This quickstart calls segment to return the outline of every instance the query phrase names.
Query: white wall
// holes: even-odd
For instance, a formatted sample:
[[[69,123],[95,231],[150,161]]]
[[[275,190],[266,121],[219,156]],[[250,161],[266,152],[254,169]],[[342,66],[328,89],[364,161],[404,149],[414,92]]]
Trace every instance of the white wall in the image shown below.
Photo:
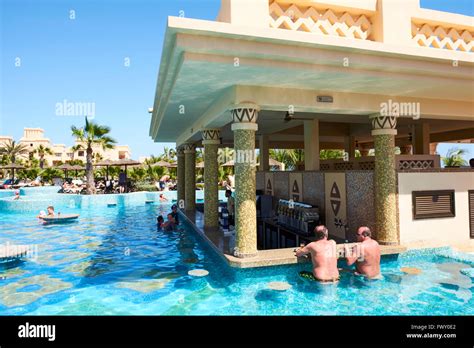
[[[400,243],[402,244],[424,240],[425,241],[468,241],[470,238],[468,208],[468,190],[474,190],[474,171],[468,172],[403,173],[398,173],[399,191],[399,213],[400,235]],[[414,220],[412,210],[412,191],[423,191],[426,190],[455,190],[455,217],[449,218],[439,218]]]

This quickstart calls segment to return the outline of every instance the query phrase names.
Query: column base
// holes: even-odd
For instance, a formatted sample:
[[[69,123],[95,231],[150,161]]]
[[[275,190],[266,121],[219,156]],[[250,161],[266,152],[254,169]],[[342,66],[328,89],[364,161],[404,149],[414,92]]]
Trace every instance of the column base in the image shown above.
[[[377,240],[377,242],[381,245],[393,246],[397,246],[401,244],[398,242],[387,241],[383,241]]]
[[[234,256],[238,258],[252,258],[257,256],[258,254],[258,252],[252,253],[242,253],[235,251],[234,252]]]

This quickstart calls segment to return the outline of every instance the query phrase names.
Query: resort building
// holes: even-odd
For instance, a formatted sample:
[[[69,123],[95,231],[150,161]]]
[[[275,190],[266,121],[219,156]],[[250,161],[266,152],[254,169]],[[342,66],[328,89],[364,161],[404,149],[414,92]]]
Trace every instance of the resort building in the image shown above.
[[[41,144],[42,146],[51,149],[52,155],[47,154],[44,158],[49,165],[55,165],[62,162],[63,163],[70,160],[79,160],[86,161],[85,147],[74,149],[63,144],[53,144],[49,138],[45,137],[44,130],[40,128],[24,128],[23,138],[20,138],[19,143],[27,146],[29,151],[32,152],[38,148]],[[117,145],[112,149],[103,149],[99,146],[94,146],[94,154],[98,154],[103,159],[117,160],[122,159],[129,159],[131,156],[131,152],[128,145]],[[0,136],[0,144],[9,143],[13,138],[9,136]],[[79,145],[80,143],[76,141],[73,146]],[[37,153],[34,157],[38,157]],[[24,158],[28,158],[27,154]]]
[[[216,22],[169,16],[165,38],[149,134],[157,142],[176,142],[178,150],[178,200],[184,200],[186,214],[226,257],[230,263],[241,267],[267,249],[265,221],[257,217],[256,190],[271,196],[274,211],[280,199],[307,203],[319,209],[321,221],[328,226],[331,236],[341,241],[350,240],[359,225],[370,226],[380,244],[395,247],[428,241],[468,243],[474,236],[474,170],[467,168],[441,168],[435,144],[442,142],[472,142],[474,138],[474,21],[472,17],[420,8],[419,0],[223,0]],[[217,148],[226,146],[235,149],[235,245],[226,250],[227,239],[218,228]],[[269,151],[273,149],[304,149],[304,166],[297,171],[268,171]],[[196,210],[195,193],[195,147],[204,147],[205,189],[204,214]],[[322,161],[319,156],[322,149],[344,149],[350,155],[344,160]],[[273,249],[298,245],[298,239],[278,233]],[[259,149],[261,166],[255,167],[255,149]],[[395,146],[401,149],[401,155],[395,155]]]

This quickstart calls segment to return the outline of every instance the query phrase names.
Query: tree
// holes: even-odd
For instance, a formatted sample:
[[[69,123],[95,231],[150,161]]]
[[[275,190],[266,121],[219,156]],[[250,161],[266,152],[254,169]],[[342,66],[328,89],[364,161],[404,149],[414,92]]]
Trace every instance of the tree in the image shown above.
[[[17,143],[13,140],[12,140],[8,143],[3,143],[0,147],[0,154],[4,155],[7,157],[7,161],[10,161],[11,163],[15,163],[18,156],[28,154],[28,149],[27,145],[19,143]]]
[[[176,160],[176,150],[171,148],[165,147],[164,146],[163,155],[160,156],[162,160],[170,163],[174,163]]]
[[[344,157],[344,151],[342,150],[321,150],[320,153],[320,158],[321,160],[338,159],[343,159]]]
[[[60,170],[56,168],[51,167],[43,170],[42,170],[40,174],[43,181],[46,182],[51,182],[53,178],[59,178],[63,176],[63,172]]]
[[[86,150],[86,176],[87,180],[86,185],[86,190],[87,194],[93,194],[96,192],[94,179],[93,166],[93,145],[100,145],[104,150],[113,148],[116,141],[108,135],[110,132],[110,127],[99,125],[93,122],[89,122],[86,116],[85,123],[85,127],[81,128],[78,128],[74,126],[71,127],[72,133],[76,140],[84,146]]]
[[[71,147],[72,155],[71,161],[74,161],[75,159],[75,153],[80,150],[83,150],[83,148],[82,144],[77,144]]]
[[[103,160],[103,156],[99,153],[95,153],[94,158],[95,163],[97,163]]]
[[[285,164],[285,168],[289,170],[295,170],[300,162],[304,161],[304,150],[298,149],[269,149],[269,157],[277,161]]]
[[[34,153],[38,154],[39,158],[39,164],[41,169],[43,169],[44,165],[44,159],[45,155],[52,155],[53,153],[51,149],[47,147],[46,147],[41,144],[34,150]]]
[[[467,161],[462,157],[469,152],[466,149],[452,148],[447,151],[446,157],[442,157],[442,160],[445,167],[458,167],[467,165]]]

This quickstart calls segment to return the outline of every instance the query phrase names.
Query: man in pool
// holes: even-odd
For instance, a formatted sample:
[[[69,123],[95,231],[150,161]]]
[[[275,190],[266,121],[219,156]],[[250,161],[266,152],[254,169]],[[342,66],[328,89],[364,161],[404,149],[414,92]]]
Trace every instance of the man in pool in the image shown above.
[[[376,279],[381,277],[380,268],[380,260],[381,256],[379,243],[371,238],[371,230],[365,226],[361,226],[357,232],[357,242],[362,243],[356,246],[356,250],[351,250],[346,244],[345,248],[345,252],[347,264],[350,266],[355,263],[356,269],[356,273],[364,276],[370,279]]]
[[[54,208],[53,206],[49,206],[47,208],[47,212],[49,213],[45,214],[41,214],[37,216],[37,218],[42,219],[44,217],[54,217],[55,215]]]
[[[176,229],[176,223],[174,218],[171,212],[167,216],[167,220],[166,222],[162,224],[162,229],[166,231],[172,231]]]
[[[230,225],[234,226],[235,222],[234,216],[235,212],[235,201],[233,197],[232,196],[232,191],[228,189],[227,189],[225,193],[225,197],[227,197],[227,209],[228,213],[229,225]]]
[[[179,223],[178,217],[179,215],[177,211],[177,206],[178,205],[174,204],[172,206],[172,212],[170,214],[173,216],[175,224],[178,225]]]
[[[315,228],[315,233],[317,240],[303,247],[296,250],[296,256],[301,257],[310,253],[313,266],[313,270],[312,274],[308,272],[300,272],[301,276],[322,282],[337,282],[339,279],[339,273],[337,265],[338,254],[336,248],[336,244],[334,240],[328,240],[328,230],[323,224]]]
[[[164,219],[162,215],[159,215],[157,218],[157,225],[159,229],[162,229],[164,223]]]

